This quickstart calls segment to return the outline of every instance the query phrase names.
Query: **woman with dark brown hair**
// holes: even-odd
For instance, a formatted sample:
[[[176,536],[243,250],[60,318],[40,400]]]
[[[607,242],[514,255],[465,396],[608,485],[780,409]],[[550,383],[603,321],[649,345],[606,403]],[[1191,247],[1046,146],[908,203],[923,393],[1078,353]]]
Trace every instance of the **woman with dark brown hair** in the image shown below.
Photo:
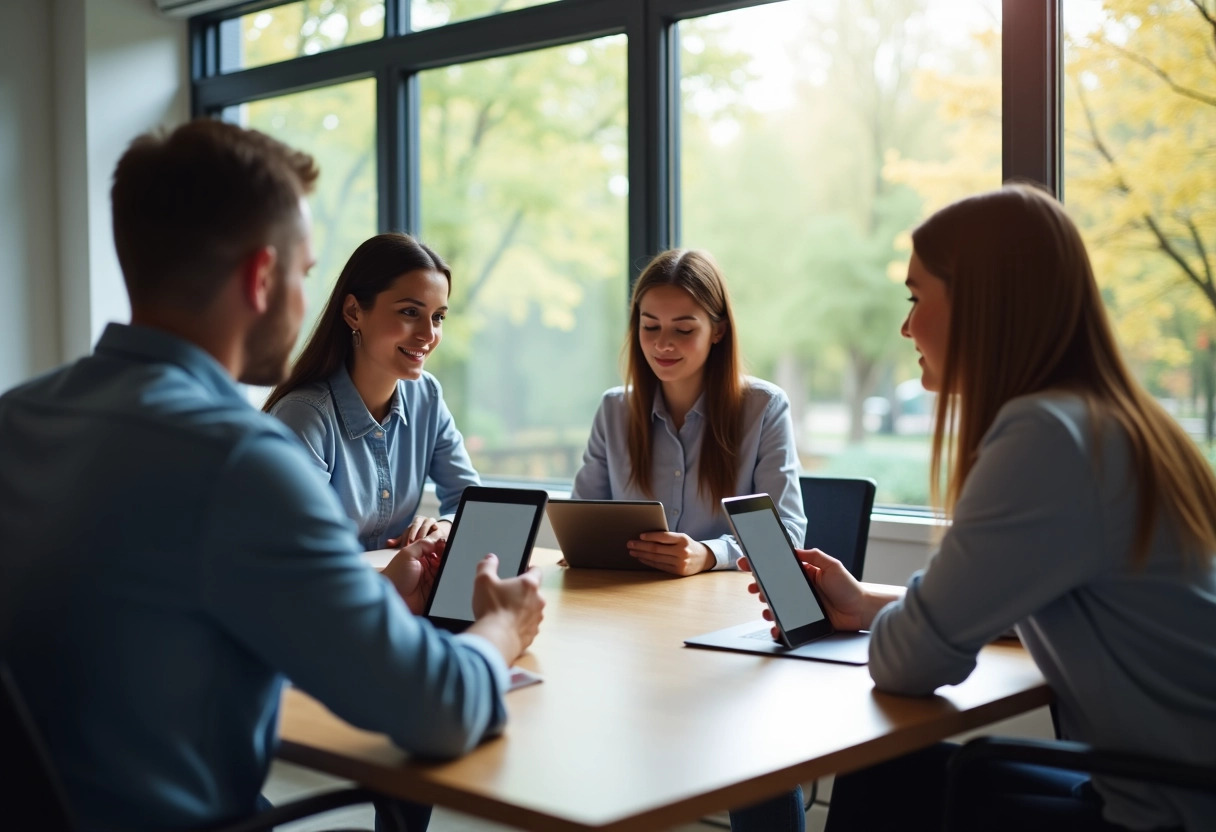
[[[583,499],[658,500],[663,503],[670,531],[653,531],[630,543],[630,553],[642,563],[680,576],[734,565],[741,553],[720,506],[720,498],[759,492],[769,492],[793,541],[802,542],[806,526],[798,480],[798,464],[788,398],[780,387],[743,375],[729,295],[718,267],[706,252],[674,249],[655,256],[634,285],[626,347],[626,386],[607,390],[596,415],[581,469],[576,474],[571,496]]]
[[[360,542],[368,549],[403,546],[429,534],[446,539],[463,488],[480,483],[435,377],[423,370],[425,361],[441,341],[451,282],[450,268],[434,251],[404,233],[387,233],[370,238],[358,247],[345,266],[307,344],[286,380],[272,391],[263,409],[281,419],[301,437],[319,468],[324,471],[358,529]],[[427,477],[434,481],[440,506],[440,519],[416,516]]]

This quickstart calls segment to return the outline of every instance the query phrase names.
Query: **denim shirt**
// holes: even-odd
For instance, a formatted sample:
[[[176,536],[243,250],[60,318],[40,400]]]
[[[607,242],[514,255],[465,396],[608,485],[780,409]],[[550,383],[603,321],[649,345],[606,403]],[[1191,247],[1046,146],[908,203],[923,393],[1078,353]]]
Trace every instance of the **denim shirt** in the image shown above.
[[[435,483],[441,519],[452,519],[465,486],[481,484],[451,414],[443,400],[439,382],[427,372],[416,380],[398,382],[386,418],[377,424],[363,402],[344,366],[325,381],[301,387],[285,396],[270,410],[302,439],[314,463],[329,479],[347,514],[356,525],[361,545],[368,550],[385,548],[387,540],[401,534],[417,514],[427,476]]]
[[[0,396],[0,648],[50,750],[82,832],[208,828],[252,813],[276,747],[280,692],[286,676],[352,725],[387,734],[408,752],[453,757],[499,731],[505,719],[506,666],[497,650],[477,636],[451,636],[410,613],[393,585],[363,562],[351,522],[295,437],[279,421],[252,408],[225,369],[199,347],[155,329],[111,324],[92,355]]]
[[[581,467],[574,479],[571,496],[578,499],[661,500],[670,530],[683,533],[706,544],[714,554],[716,569],[732,567],[743,553],[731,533],[723,510],[699,488],[699,456],[706,428],[704,397],[699,398],[687,415],[683,426],[677,430],[659,389],[652,405],[652,496],[630,483],[631,468],[627,437],[629,413],[625,387],[615,387],[604,394],[594,422]],[[799,466],[788,397],[779,387],[760,379],[747,378],[739,447],[739,466],[734,494],[769,493],[792,540],[801,546],[807,526],[798,479]]]

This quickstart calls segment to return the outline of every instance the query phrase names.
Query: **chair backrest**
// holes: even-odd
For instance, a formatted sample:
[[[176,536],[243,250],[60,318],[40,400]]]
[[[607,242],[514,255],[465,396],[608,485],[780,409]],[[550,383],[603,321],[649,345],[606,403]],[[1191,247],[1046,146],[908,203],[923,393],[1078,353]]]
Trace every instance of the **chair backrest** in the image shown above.
[[[0,772],[0,814],[9,819],[22,818],[25,828],[37,829],[41,832],[72,832],[73,824],[67,807],[65,794],[56,774],[50,757],[7,664],[0,660]]]
[[[803,476],[800,480],[803,507],[808,522],[804,543],[804,548],[817,548],[840,560],[855,578],[861,580],[864,564],[871,516],[877,484],[871,479]]]

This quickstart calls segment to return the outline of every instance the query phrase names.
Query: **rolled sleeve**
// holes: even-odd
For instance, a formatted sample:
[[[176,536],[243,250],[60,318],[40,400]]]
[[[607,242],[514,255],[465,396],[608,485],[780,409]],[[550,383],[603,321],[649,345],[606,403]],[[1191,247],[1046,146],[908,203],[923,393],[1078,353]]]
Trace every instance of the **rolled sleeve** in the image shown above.
[[[716,539],[700,541],[710,549],[715,559],[715,564],[711,569],[718,570],[732,568],[742,555],[742,551],[733,537],[728,535]]]
[[[199,552],[206,565],[203,593],[212,614],[236,640],[353,725],[387,734],[403,749],[422,756],[448,758],[467,752],[484,738],[500,730],[505,719],[505,669],[480,639],[455,637],[412,615],[390,582],[364,564],[354,546],[354,536],[332,492],[283,441],[263,438],[245,442],[220,477]]]

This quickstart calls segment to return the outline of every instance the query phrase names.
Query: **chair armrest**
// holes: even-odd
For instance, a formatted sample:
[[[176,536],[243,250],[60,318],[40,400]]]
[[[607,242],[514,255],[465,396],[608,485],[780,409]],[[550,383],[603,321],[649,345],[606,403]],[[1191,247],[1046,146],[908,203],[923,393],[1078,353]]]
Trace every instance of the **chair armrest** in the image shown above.
[[[382,796],[362,788],[350,788],[311,796],[262,811],[252,816],[216,829],[212,832],[262,832],[292,821],[352,805],[370,803],[382,798]]]
[[[950,782],[954,781],[957,774],[976,762],[987,760],[1001,760],[1091,773],[1189,789],[1216,793],[1216,763],[1208,765],[1187,763],[1138,753],[1094,749],[1085,743],[1057,740],[1041,740],[992,737],[980,737],[963,745],[950,761]]]

